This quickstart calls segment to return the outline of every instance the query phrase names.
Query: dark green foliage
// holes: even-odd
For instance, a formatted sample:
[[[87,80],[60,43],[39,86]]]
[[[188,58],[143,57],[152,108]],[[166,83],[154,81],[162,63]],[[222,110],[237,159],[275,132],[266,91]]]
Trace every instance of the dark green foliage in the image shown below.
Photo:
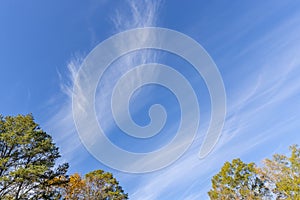
[[[60,157],[58,149],[53,142],[51,137],[41,129],[38,126],[31,115],[19,115],[15,117],[10,116],[3,118],[5,117],[0,116],[0,199],[52,199],[59,198],[58,186],[65,183],[67,180],[66,173],[68,168],[68,164],[61,165],[54,169],[55,161]]]

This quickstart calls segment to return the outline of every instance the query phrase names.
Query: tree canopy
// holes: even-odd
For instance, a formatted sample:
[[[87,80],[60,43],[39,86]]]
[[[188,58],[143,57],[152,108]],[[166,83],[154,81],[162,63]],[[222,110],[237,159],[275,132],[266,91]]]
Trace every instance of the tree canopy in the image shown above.
[[[70,181],[64,189],[64,199],[81,200],[123,200],[128,199],[128,195],[124,193],[122,188],[119,184],[117,180],[115,179],[111,173],[100,170],[95,170],[85,175],[84,179],[78,174],[76,173],[70,176]]]
[[[128,199],[128,195],[124,192],[118,182],[111,173],[105,172],[101,170],[97,170],[87,173],[83,179],[78,173],[70,176],[66,175],[68,168],[68,164],[66,163],[59,165],[56,163],[58,158],[60,157],[59,150],[54,143],[50,135],[43,131],[38,124],[34,122],[32,115],[26,115],[10,116],[4,117],[0,115],[0,199],[8,200],[35,199],[48,199],[101,200],[121,200]]]
[[[239,159],[235,159],[231,162],[226,162],[219,173],[215,175],[212,179],[212,189],[208,193],[211,199],[242,199],[260,199],[264,196],[268,196],[268,190],[259,177],[256,173],[255,167],[254,163],[247,164],[243,162]]]
[[[285,199],[289,200],[300,199],[300,148],[296,145],[290,146],[291,155],[289,156],[277,154],[273,155],[273,159],[265,159],[263,162],[263,166],[258,170],[259,174],[262,178],[269,186],[273,193],[276,195],[277,199]]]
[[[0,199],[8,200],[35,199],[105,200],[123,200],[128,199],[128,196],[123,190],[116,179],[111,173],[100,170],[96,170],[88,173],[82,178],[77,172],[69,177],[66,173],[68,169],[68,164],[66,163],[59,165],[56,163],[60,155],[58,149],[50,136],[40,128],[38,124],[34,122],[32,115],[26,115],[10,116],[4,117],[0,115]],[[220,171],[212,179],[212,187],[208,194],[211,199],[222,200],[257,200],[261,199],[292,200],[300,200],[300,148],[296,145],[290,146],[290,155],[275,154],[271,159],[265,159],[260,167],[252,163],[245,163],[240,159],[234,159],[230,162],[225,162]]]
[[[273,159],[264,159],[262,166],[258,167],[253,163],[246,164],[239,159],[235,159],[231,162],[226,162],[221,169],[212,179],[212,188],[208,193],[209,197],[212,199],[228,200],[226,199],[259,199],[296,200],[300,199],[300,148],[296,145],[290,146],[291,155],[289,156],[278,154],[273,155]]]
[[[68,168],[68,164],[59,165],[54,169],[55,162],[60,156],[58,149],[53,142],[51,136],[42,130],[37,123],[34,122],[32,115],[19,115],[15,117],[10,116],[4,117],[0,116],[0,199],[52,199],[59,198],[60,195],[57,186],[66,183],[67,179],[66,173]]]

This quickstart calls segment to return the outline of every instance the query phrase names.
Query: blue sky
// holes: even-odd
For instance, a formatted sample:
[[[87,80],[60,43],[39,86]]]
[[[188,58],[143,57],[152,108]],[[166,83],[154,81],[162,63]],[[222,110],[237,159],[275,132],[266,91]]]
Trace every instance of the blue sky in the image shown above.
[[[281,153],[287,152],[288,146],[300,142],[300,78],[300,3],[296,1],[179,1],[138,1],[134,2],[97,0],[81,1],[5,1],[0,2],[0,87],[1,91],[0,110],[1,115],[11,115],[32,113],[42,128],[52,135],[62,154],[62,160],[70,163],[70,173],[78,172],[82,174],[98,168],[113,172],[131,199],[207,199],[207,192],[210,187],[210,179],[220,168],[225,161],[240,157],[247,162],[258,162],[276,152]],[[116,33],[132,28],[147,26],[159,26],[179,31],[193,38],[203,46],[213,59],[222,75],[227,97],[227,116],[220,140],[210,155],[200,161],[197,156],[210,119],[210,109],[209,94],[202,78],[195,74],[191,66],[183,60],[175,56],[158,51],[154,52],[150,51],[130,54],[116,62],[97,89],[96,106],[99,115],[98,119],[112,135],[108,136],[114,143],[127,150],[138,152],[153,151],[171,140],[178,125],[180,114],[177,101],[169,91],[157,86],[144,87],[134,94],[130,106],[135,122],[141,125],[149,123],[148,112],[149,106],[158,102],[165,106],[169,117],[161,134],[148,140],[137,140],[123,135],[113,122],[108,99],[109,93],[120,74],[135,65],[148,61],[158,61],[171,66],[182,73],[191,83],[199,100],[201,115],[199,130],[194,142],[181,158],[171,165],[161,170],[145,174],[132,174],[120,172],[105,166],[90,155],[80,141],[73,121],[71,96],[74,77],[84,57],[102,41]]]

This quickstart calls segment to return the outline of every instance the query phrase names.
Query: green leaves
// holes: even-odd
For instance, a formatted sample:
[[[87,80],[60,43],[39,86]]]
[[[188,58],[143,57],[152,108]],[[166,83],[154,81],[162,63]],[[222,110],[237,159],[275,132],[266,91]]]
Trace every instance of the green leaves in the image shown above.
[[[251,196],[251,199],[258,199],[264,195],[267,195],[267,191],[261,180],[260,180],[255,172],[255,167],[254,163],[247,164],[243,162],[239,159],[235,159],[231,162],[226,162],[219,173],[215,175],[212,179],[212,189],[208,193],[211,199],[247,199]]]
[[[30,115],[19,115],[15,117],[8,116],[4,118],[0,116],[0,199],[38,199],[53,198],[60,195],[55,185],[57,185],[65,183],[67,178],[65,174],[66,174],[68,168],[67,164],[60,165],[57,169],[53,169],[56,160],[60,157],[58,149],[53,142],[51,136],[39,128],[38,124],[35,123],[33,117]],[[59,178],[59,183],[51,180],[57,179],[57,177],[66,177],[63,179]]]
[[[291,154],[290,157],[285,155],[275,154],[272,159],[264,159],[262,167],[256,167],[254,163],[246,164],[239,159],[235,159],[231,162],[226,162],[221,169],[221,171],[212,178],[212,189],[207,193],[211,199],[225,199],[223,200],[232,199],[273,199],[275,198],[279,200],[283,199],[292,200],[300,199],[300,149],[296,144],[290,147]]]
[[[68,167],[67,163],[60,165],[54,169],[55,162],[60,156],[58,149],[53,142],[51,137],[38,126],[31,115],[19,115],[15,117],[10,116],[4,117],[0,116],[0,199],[63,199],[78,199],[122,200],[128,198],[117,181],[112,174],[99,170],[88,173],[83,180],[78,174],[73,174],[70,178],[66,175]]]
[[[263,161],[264,165],[258,171],[260,175],[269,186],[273,193],[280,199],[287,199],[289,200],[300,199],[300,149],[296,144],[290,147],[291,154],[290,157],[283,155],[275,154],[272,159],[266,159]]]

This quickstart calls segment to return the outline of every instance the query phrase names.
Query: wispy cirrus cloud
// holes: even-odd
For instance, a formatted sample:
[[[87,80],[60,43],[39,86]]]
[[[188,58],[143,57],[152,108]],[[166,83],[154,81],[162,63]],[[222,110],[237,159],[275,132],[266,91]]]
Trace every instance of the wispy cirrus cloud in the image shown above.
[[[199,135],[189,151],[175,163],[167,168],[157,172],[143,175],[125,175],[121,173],[116,173],[122,183],[126,183],[131,199],[205,199],[210,185],[210,179],[225,161],[230,160],[235,157],[243,157],[250,152],[257,153],[261,145],[276,142],[276,138],[285,138],[287,133],[299,124],[299,115],[296,111],[299,100],[300,81],[298,77],[300,73],[299,46],[299,17],[293,16],[284,21],[278,22],[277,27],[263,36],[259,36],[253,40],[252,44],[237,53],[235,59],[240,59],[243,66],[251,71],[239,82],[235,82],[240,66],[233,66],[224,77],[225,84],[227,88],[228,102],[227,118],[221,139],[213,152],[203,160],[199,160],[197,154],[202,141],[205,130],[199,130]],[[77,135],[72,115],[72,91],[75,75],[82,61],[81,57],[72,60],[68,66],[70,73],[69,81],[66,85],[66,80],[62,80],[62,90],[67,94],[65,101],[59,111],[49,122],[49,127],[52,127],[54,133],[65,133],[54,135],[60,145],[64,155],[70,163],[81,162],[79,154],[87,156],[86,152],[82,153],[83,147]],[[157,10],[160,6],[155,1],[141,2],[128,1],[131,8],[126,15],[120,10],[114,19],[117,32],[137,27],[154,26],[158,19]],[[129,56],[122,61],[125,67],[119,67],[117,71],[112,71],[101,89],[104,96],[108,94],[112,88],[110,80],[118,78],[121,72],[128,70],[130,65],[142,64],[154,59],[156,55],[148,52],[133,56]],[[98,111],[105,116],[108,104],[103,104]],[[239,38],[243,37],[253,27],[249,27],[240,34]],[[269,145],[270,150],[265,150],[272,153],[276,145]],[[293,135],[295,141],[299,141],[299,136]],[[248,60],[244,55],[251,55],[252,59]],[[222,48],[230,48],[229,43]],[[222,41],[222,34],[220,34],[218,39]],[[244,18],[238,23],[243,23]],[[249,161],[253,158],[246,157]],[[209,123],[205,121],[200,123]]]
[[[67,63],[68,74],[64,74],[58,73],[61,81],[61,90],[64,96],[59,98],[60,104],[59,108],[46,125],[50,129],[53,134],[55,139],[60,147],[64,159],[72,164],[80,163],[82,161],[80,157],[83,157],[87,155],[78,135],[73,118],[72,107],[72,103],[73,89],[78,70],[83,62],[86,55],[76,55]],[[111,17],[112,24],[114,27],[112,33],[115,32],[117,33],[123,31],[133,28],[139,28],[155,26],[157,21],[157,14],[160,5],[160,1],[127,1],[127,8],[121,10],[117,9],[115,15]],[[109,98],[117,79],[125,72],[137,65],[143,64],[156,59],[156,53],[148,51],[142,51],[144,52],[131,54],[125,57],[115,64],[106,76],[102,83],[100,93],[95,95],[103,98]],[[110,101],[107,101],[96,108],[98,113],[102,116],[101,120],[108,128],[112,122],[109,118],[105,117],[109,114]],[[135,82],[129,83],[127,84],[136,84],[136,81],[141,81],[139,71],[137,71]],[[76,94],[83,99],[85,98],[82,92]],[[127,45],[128,40],[125,44],[118,44],[117,48],[123,48],[122,45]],[[145,39],[147,39],[147,35],[144,35]],[[154,71],[152,73],[158,73],[160,72]]]
[[[258,161],[263,157],[271,155],[275,149],[278,150],[277,145],[284,142],[283,138],[294,137],[288,140],[289,145],[293,142],[299,142],[300,138],[292,132],[299,122],[299,115],[295,109],[300,108],[298,104],[300,93],[300,83],[297,77],[300,73],[300,60],[297,55],[300,50],[299,44],[300,42],[298,33],[299,19],[294,16],[283,21],[276,26],[280,27],[269,32],[263,37],[252,43],[251,48],[247,50],[248,55],[256,57],[256,60],[243,60],[243,64],[252,69],[252,73],[243,78],[243,84],[239,85],[241,87],[229,87],[240,83],[234,82],[236,73],[232,72],[225,80],[227,87],[228,103],[227,118],[222,136],[214,152],[202,161],[197,160],[196,151],[201,143],[201,139],[197,140],[190,151],[186,155],[173,165],[166,169],[148,176],[141,183],[137,190],[133,192],[132,199],[157,199],[161,198],[198,199],[208,199],[207,193],[212,175],[220,168],[223,163],[236,157],[247,158],[246,162],[253,161]],[[263,150],[268,154],[260,155],[257,153]],[[264,58],[259,57],[261,52],[263,52]],[[251,152],[252,156],[245,157]],[[293,30],[287,34],[286,30]],[[267,145],[269,149],[261,146]],[[264,62],[260,62],[263,58]],[[286,102],[290,102],[288,106]],[[176,190],[174,193],[170,192]]]

